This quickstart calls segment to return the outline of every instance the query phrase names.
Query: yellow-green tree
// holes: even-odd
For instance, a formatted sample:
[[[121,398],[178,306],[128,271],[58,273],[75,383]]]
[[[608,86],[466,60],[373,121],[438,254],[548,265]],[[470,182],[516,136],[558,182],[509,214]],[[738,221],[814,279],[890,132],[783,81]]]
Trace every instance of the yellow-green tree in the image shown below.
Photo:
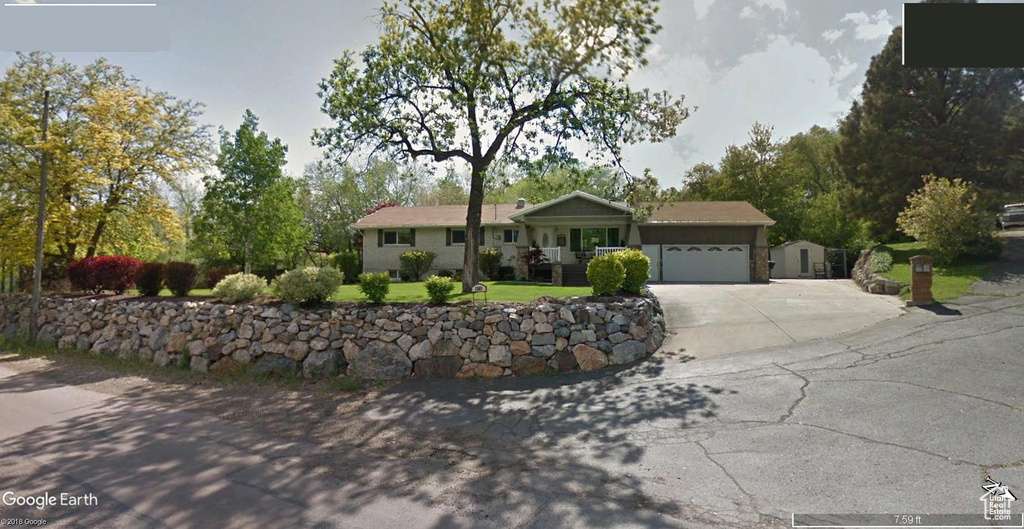
[[[41,154],[45,150],[50,160],[45,255],[57,263],[104,253],[125,253],[146,258],[156,258],[171,244],[184,238],[180,221],[159,190],[178,185],[180,176],[206,165],[211,145],[207,128],[198,123],[202,105],[145,88],[121,68],[102,59],[81,68],[44,53],[21,54],[0,80],[0,229],[5,234],[0,257],[16,263],[30,262],[34,244],[33,221],[37,207]],[[51,91],[49,142],[41,144],[41,126],[43,94]]]

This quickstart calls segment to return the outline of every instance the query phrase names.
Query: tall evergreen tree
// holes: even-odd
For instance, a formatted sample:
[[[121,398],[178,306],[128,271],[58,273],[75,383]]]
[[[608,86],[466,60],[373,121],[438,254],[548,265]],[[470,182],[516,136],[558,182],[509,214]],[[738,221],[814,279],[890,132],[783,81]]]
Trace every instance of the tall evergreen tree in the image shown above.
[[[902,28],[896,28],[881,53],[874,57],[867,72],[860,101],[855,102],[840,126],[841,139],[836,155],[850,188],[846,199],[853,212],[871,222],[874,236],[887,240],[895,235],[897,214],[906,206],[907,196],[920,187],[922,175],[931,174],[960,178],[973,183],[991,200],[1023,187],[1021,159],[1024,149],[1022,141],[1024,69],[954,68],[907,68],[902,65]]]

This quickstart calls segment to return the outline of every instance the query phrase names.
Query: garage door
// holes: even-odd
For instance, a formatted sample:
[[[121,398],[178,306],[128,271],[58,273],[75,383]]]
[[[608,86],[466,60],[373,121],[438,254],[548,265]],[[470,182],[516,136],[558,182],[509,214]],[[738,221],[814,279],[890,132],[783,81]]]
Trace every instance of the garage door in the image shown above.
[[[660,282],[661,280],[660,272],[661,256],[661,245],[642,245],[642,252],[650,259],[650,281],[655,282]]]
[[[745,245],[662,245],[662,268],[663,280],[667,282],[720,282],[745,283],[749,282],[749,247]]]

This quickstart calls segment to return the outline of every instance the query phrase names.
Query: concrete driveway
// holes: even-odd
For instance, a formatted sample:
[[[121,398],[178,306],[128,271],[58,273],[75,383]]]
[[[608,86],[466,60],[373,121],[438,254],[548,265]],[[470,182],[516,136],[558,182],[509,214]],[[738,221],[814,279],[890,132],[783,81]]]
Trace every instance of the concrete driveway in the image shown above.
[[[691,285],[652,285],[651,288],[660,300],[665,311],[667,327],[670,333],[661,353],[673,356],[681,354],[701,358],[829,337],[867,327],[903,314],[902,301],[892,297],[867,294],[861,291],[850,280],[774,280],[769,284]]]

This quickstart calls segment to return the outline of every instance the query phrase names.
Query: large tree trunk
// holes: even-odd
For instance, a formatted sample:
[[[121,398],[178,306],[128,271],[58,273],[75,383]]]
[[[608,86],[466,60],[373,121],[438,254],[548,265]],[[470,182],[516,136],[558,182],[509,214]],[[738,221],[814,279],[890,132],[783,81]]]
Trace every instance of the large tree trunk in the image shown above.
[[[463,288],[464,293],[471,292],[473,286],[477,284],[479,276],[478,267],[478,260],[480,241],[481,209],[484,195],[483,190],[483,184],[484,174],[481,168],[474,166],[472,171],[469,201],[467,216],[466,239],[464,255],[464,267],[462,276]]]

